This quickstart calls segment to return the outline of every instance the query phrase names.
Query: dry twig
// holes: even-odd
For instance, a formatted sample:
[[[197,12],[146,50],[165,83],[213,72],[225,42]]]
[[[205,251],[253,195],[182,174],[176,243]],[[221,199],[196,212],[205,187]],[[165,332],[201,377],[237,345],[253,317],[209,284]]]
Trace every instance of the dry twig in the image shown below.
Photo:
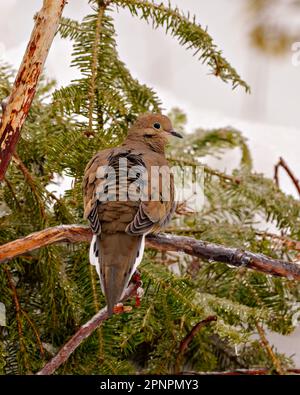
[[[259,368],[255,369],[239,369],[228,371],[208,372],[185,371],[183,371],[177,374],[184,375],[235,375],[266,375],[271,374],[270,370],[265,368]],[[289,374],[291,374],[300,375],[300,369],[294,368],[296,369],[288,369],[285,371]]]
[[[300,197],[300,183],[299,181],[293,173],[285,161],[282,157],[280,157],[278,162],[274,167],[274,179],[277,186],[279,187],[279,167],[282,167],[286,172],[292,181]]]
[[[179,351],[176,359],[175,366],[175,374],[179,373],[182,360],[183,357],[190,343],[200,330],[202,328],[208,324],[212,322],[217,320],[217,316],[208,316],[207,318],[201,321],[195,325],[192,329],[185,337],[181,342],[179,347]]]

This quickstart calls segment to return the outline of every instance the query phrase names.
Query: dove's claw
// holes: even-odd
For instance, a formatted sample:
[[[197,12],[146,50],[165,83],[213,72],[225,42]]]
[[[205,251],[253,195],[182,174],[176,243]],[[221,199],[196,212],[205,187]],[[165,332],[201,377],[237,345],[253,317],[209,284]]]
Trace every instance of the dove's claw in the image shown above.
[[[138,289],[137,287],[136,294],[136,307],[140,307],[141,302],[141,298],[142,298],[144,294],[144,290],[140,285]]]
[[[137,270],[136,270],[132,277],[132,281],[135,283],[139,283],[142,284],[141,277],[141,273]]]
[[[135,302],[135,307],[140,307],[141,303],[140,299],[138,295],[136,295]]]
[[[115,305],[113,310],[115,314],[117,314],[125,312],[130,312],[132,310],[131,306],[124,306],[123,303],[117,303],[119,304]]]
[[[117,303],[119,304],[115,305],[113,311],[114,309],[114,313],[118,313],[123,312],[124,308],[123,303]]]
[[[142,297],[144,293],[144,291],[142,287],[141,275],[139,271],[137,270],[136,270],[132,277],[132,281],[137,285],[138,285],[138,287],[136,291],[136,297],[135,295],[136,301],[135,307],[140,307],[140,302]]]

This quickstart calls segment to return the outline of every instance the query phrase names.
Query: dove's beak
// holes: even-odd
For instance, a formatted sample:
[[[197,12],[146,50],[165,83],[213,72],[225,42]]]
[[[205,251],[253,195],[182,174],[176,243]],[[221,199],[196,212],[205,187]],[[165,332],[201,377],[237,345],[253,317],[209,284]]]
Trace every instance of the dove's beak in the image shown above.
[[[183,136],[179,133],[173,130],[170,131],[171,135],[172,135],[179,138],[183,138]]]

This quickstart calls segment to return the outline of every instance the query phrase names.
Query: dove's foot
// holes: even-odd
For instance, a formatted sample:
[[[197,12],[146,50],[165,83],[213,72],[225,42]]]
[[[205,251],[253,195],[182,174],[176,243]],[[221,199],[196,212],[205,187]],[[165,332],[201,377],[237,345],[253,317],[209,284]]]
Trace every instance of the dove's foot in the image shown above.
[[[136,297],[135,295],[136,302],[135,306],[138,307],[140,307],[141,302],[141,298],[142,298],[144,293],[144,289],[142,287],[142,283],[140,271],[136,270],[132,277],[133,284],[134,283],[138,285],[138,287],[136,291]]]
[[[137,270],[136,270],[133,275],[131,281],[136,284],[140,283],[141,284],[142,284],[141,277],[141,273]]]
[[[142,296],[143,298],[144,293],[144,289],[140,286],[137,288],[136,295],[136,307],[140,307]]]
[[[118,303],[118,304],[114,306],[113,310],[114,314],[119,314],[125,312],[129,312],[133,309],[132,308],[131,306],[124,306],[123,303]]]

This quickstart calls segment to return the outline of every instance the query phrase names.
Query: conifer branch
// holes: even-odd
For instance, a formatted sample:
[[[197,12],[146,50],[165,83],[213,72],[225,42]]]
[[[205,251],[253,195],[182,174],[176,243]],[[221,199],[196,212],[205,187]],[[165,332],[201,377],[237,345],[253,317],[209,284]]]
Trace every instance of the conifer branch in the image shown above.
[[[69,357],[81,343],[95,331],[103,321],[109,318],[107,312],[107,307],[105,307],[96,314],[86,323],[79,328],[79,329],[51,360],[36,374],[39,375],[50,375],[56,371]],[[122,301],[123,302],[133,296],[140,285],[140,283],[136,283],[130,285],[125,291]],[[115,314],[122,314],[126,310],[120,307],[120,309],[116,309]]]
[[[80,23],[76,21],[69,18],[63,17],[61,17],[58,30],[59,33],[62,38],[67,38],[74,39],[79,35],[83,33],[85,31],[80,27]]]
[[[25,351],[23,339],[23,332],[22,323],[20,317],[20,310],[21,312],[19,301],[16,290],[16,288],[13,281],[12,276],[8,268],[4,266],[4,271],[6,275],[9,286],[12,292],[13,299],[16,311],[16,318],[17,322],[18,330],[20,345],[20,349],[23,353]]]
[[[89,134],[93,136],[93,118],[94,106],[96,90],[97,66],[100,45],[100,37],[101,27],[103,16],[106,7],[105,3],[104,5],[99,6],[98,10],[96,26],[95,33],[95,37],[92,48],[92,52],[91,73],[89,91],[88,96],[89,100],[88,107],[88,122]]]
[[[146,239],[147,246],[162,251],[176,251],[184,252],[189,255],[198,257],[205,260],[225,263],[235,267],[244,267],[275,276],[285,277],[291,280],[300,280],[300,266],[287,261],[277,260],[259,253],[255,253],[241,249],[228,247],[184,236],[177,236],[161,233],[156,235],[152,234],[148,235]],[[42,230],[0,246],[0,263],[10,260],[17,256],[40,248],[51,244],[65,242],[69,243],[86,242],[90,242],[92,237],[91,231],[89,227],[81,225],[62,225]]]
[[[270,239],[276,240],[284,245],[289,249],[297,251],[300,251],[300,241],[295,240],[290,238],[286,236],[283,236],[267,232],[257,231],[255,231],[256,235],[263,237],[272,238]]]
[[[21,210],[21,207],[16,195],[16,194],[12,185],[9,180],[5,177],[4,176],[4,181],[6,184],[19,210]]]
[[[172,163],[177,163],[181,165],[185,165],[194,167],[197,166],[203,166],[204,171],[208,174],[215,176],[216,176],[221,179],[226,181],[230,181],[231,183],[239,185],[241,183],[241,179],[238,177],[231,176],[220,171],[213,169],[208,166],[197,161],[189,160],[185,158],[181,158],[177,159],[172,157],[168,157],[168,160]]]
[[[44,350],[43,345],[41,341],[40,335],[38,330],[34,323],[28,314],[24,309],[21,309],[21,311],[27,321],[31,327],[33,331],[37,341],[42,357],[44,357]]]
[[[279,187],[279,167],[282,167],[286,172],[292,181],[300,197],[300,182],[293,173],[292,171],[287,164],[285,160],[281,157],[280,156],[278,163],[275,165],[274,170],[274,179],[277,186]]]
[[[23,326],[21,318],[21,312],[22,312],[15,284],[11,273],[7,267],[5,265],[4,269],[10,289],[11,289],[13,301],[15,306],[16,313],[16,317],[18,332],[19,339],[20,351],[24,357],[24,360],[27,371],[29,371],[30,370],[28,365],[27,358],[27,352],[25,344],[24,336],[23,331]]]
[[[221,51],[217,49],[217,47],[208,33],[206,29],[204,29],[196,22],[196,18],[189,15],[185,16],[177,7],[172,8],[170,4],[165,6],[162,2],[158,3],[153,1],[139,0],[114,0],[112,3],[118,6],[129,9],[132,15],[136,16],[150,24],[155,28],[161,26],[165,28],[166,32],[177,38],[180,44],[185,47],[194,51],[194,56],[197,56],[203,63],[207,63],[211,70],[212,74],[220,78],[225,82],[231,82],[233,90],[238,86],[243,87],[246,92],[250,92],[250,88],[246,82],[242,80],[236,71],[222,55]]]
[[[2,180],[20,137],[21,129],[26,119],[36,91],[37,86],[42,70],[59,23],[66,0],[44,0],[42,8],[35,18],[35,25],[20,67],[10,94],[6,104],[5,103],[0,130],[0,181]]]
[[[265,349],[270,358],[277,373],[277,374],[282,375],[284,374],[281,364],[279,360],[276,356],[268,340],[267,339],[265,332],[263,328],[260,324],[256,323],[256,326],[261,342],[262,345]]]
[[[16,165],[12,164],[3,189],[0,193],[3,203],[0,208],[1,231],[0,255],[5,261],[21,255],[9,264],[1,264],[10,271],[19,306],[17,311],[14,293],[4,270],[0,271],[1,296],[0,321],[8,315],[10,328],[0,346],[0,373],[19,374],[37,370],[46,364],[44,371],[67,374],[125,374],[142,365],[159,374],[168,373],[174,366],[181,340],[192,339],[195,322],[216,313],[219,320],[213,324],[213,333],[205,337],[207,343],[202,352],[192,357],[190,369],[208,371],[217,357],[220,370],[268,367],[270,374],[275,372],[275,362],[270,366],[270,356],[255,342],[247,343],[248,336],[255,331],[255,321],[272,330],[286,333],[291,330],[298,313],[296,282],[285,282],[285,277],[300,279],[298,264],[274,260],[274,256],[287,256],[286,261],[296,261],[294,250],[290,255],[288,249],[300,248],[300,242],[259,234],[251,226],[257,218],[276,225],[278,234],[296,239],[300,228],[300,202],[282,193],[272,180],[251,172],[251,157],[243,135],[232,128],[196,131],[182,142],[171,147],[171,155],[179,165],[199,166],[204,155],[215,155],[238,146],[242,153],[240,164],[233,173],[226,174],[203,166],[206,186],[206,203],[202,213],[205,222],[201,225],[185,201],[176,212],[186,217],[174,218],[179,228],[187,228],[185,235],[174,229],[174,235],[149,235],[147,245],[162,252],[148,251],[143,269],[143,275],[147,281],[146,295],[141,311],[106,321],[85,335],[94,334],[86,341],[75,331],[104,306],[93,305],[101,295],[90,281],[89,270],[96,276],[95,269],[87,263],[86,245],[91,239],[90,229],[80,225],[52,228],[30,235],[38,229],[63,223],[82,223],[82,210],[80,181],[86,164],[96,150],[117,145],[126,133],[129,125],[140,113],[161,111],[161,104],[154,90],[136,81],[118,55],[113,14],[119,6],[129,10],[133,16],[169,34],[185,48],[189,48],[206,64],[211,72],[232,85],[248,87],[224,58],[205,28],[200,26],[194,17],[161,0],[88,0],[92,10],[79,22],[63,17],[58,30],[61,36],[73,40],[72,66],[77,67],[80,76],[68,86],[57,90],[53,101],[43,101],[53,86],[42,81],[36,94],[34,84],[28,92],[24,72],[20,83],[18,108],[24,104],[22,93],[27,93],[25,107],[28,112],[34,94],[34,103],[26,120],[26,144],[20,144],[11,153],[18,152],[23,161],[19,172]],[[71,177],[76,181],[60,200],[44,187],[53,173]],[[7,97],[2,103],[4,113],[16,110],[11,107],[12,70],[0,65],[0,99]],[[164,267],[171,255],[174,262],[195,260],[199,276],[177,277]],[[241,247],[251,245],[254,251],[274,250],[272,258],[197,240],[205,235],[197,230],[202,227],[209,241]],[[211,332],[209,327],[201,329],[189,344],[187,354],[202,343],[202,332]],[[21,352],[18,321],[21,325],[25,353]],[[45,51],[40,39],[32,52]],[[260,275],[258,271],[284,277],[278,279]],[[236,356],[234,343],[245,343]],[[178,268],[188,274],[191,267],[179,264]],[[43,205],[46,217],[44,222],[37,201]],[[243,268],[235,271],[216,261]],[[280,361],[285,374],[288,362],[282,357]],[[54,359],[47,364],[42,355],[44,348],[49,354],[46,360]],[[27,72],[36,72],[35,66],[29,62]],[[64,243],[50,248],[37,249],[54,243]],[[106,8],[100,21],[99,8]],[[51,6],[59,0],[43,1]],[[13,114],[18,120],[27,114]],[[55,358],[55,348],[63,347]],[[76,348],[76,354],[63,364]],[[19,124],[13,124],[20,134]],[[188,330],[183,333],[183,324]]]
[[[41,216],[45,221],[46,215],[45,205],[38,192],[38,188],[37,183],[35,179],[29,170],[16,152],[13,155],[13,160],[19,169],[23,174],[24,177],[31,189],[33,194],[35,197],[40,210]],[[51,199],[56,201],[58,205],[62,205],[62,201],[54,194],[46,189],[44,189],[44,193]],[[20,206],[15,193],[12,186],[9,182],[5,177],[4,179],[18,206],[20,209]]]
[[[46,217],[46,213],[44,205],[42,200],[39,195],[37,191],[37,187],[35,181],[32,176],[30,172],[25,165],[17,153],[15,152],[13,155],[13,160],[16,164],[20,171],[22,172],[25,179],[28,183],[36,200],[40,211],[41,216],[45,221]]]
[[[204,165],[204,171],[209,174],[215,176],[216,176],[221,179],[228,181],[232,182],[231,183],[239,185],[241,183],[241,179],[238,177],[231,176],[227,174],[221,172]]]

